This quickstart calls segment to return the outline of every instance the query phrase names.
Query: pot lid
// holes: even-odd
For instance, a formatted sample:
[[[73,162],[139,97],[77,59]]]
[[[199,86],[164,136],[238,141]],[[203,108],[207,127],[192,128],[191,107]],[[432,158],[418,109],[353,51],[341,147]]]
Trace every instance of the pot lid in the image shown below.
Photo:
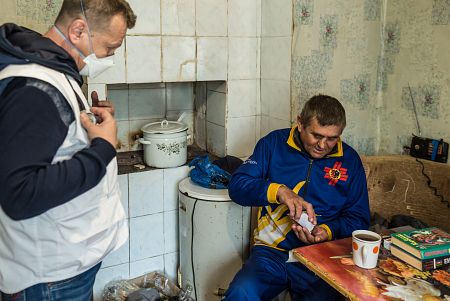
[[[188,126],[181,122],[164,120],[160,122],[155,122],[144,125],[141,129],[144,133],[155,134],[165,134],[176,133],[181,132],[187,130]]]

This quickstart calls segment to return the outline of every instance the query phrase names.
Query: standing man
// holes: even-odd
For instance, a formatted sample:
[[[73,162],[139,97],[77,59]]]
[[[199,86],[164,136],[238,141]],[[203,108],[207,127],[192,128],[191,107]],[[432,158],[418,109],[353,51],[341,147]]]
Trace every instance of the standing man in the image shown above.
[[[273,131],[258,142],[252,155],[233,175],[228,188],[230,196],[236,203],[245,206],[259,206],[258,225],[254,232],[254,246],[249,258],[233,280],[226,294],[225,301],[246,300],[271,300],[284,290],[289,289],[293,300],[329,301],[337,299],[338,295],[334,289],[298,262],[287,262],[289,250],[306,245],[350,236],[354,229],[368,229],[370,218],[367,188],[365,174],[361,161],[356,151],[341,141],[340,137],[346,124],[345,110],[337,99],[324,95],[317,95],[307,101],[297,120],[297,124],[292,128]],[[309,219],[315,226],[311,232],[293,221],[298,220],[303,210],[307,212]]]
[[[136,17],[126,0],[64,0],[55,24],[44,36],[14,24],[4,24],[0,29],[0,157],[0,288],[4,300],[56,300],[91,301],[93,284],[102,259],[109,253],[122,245],[127,239],[127,225],[117,181],[116,140],[117,130],[110,103],[100,101],[100,107],[90,108],[80,88],[83,75],[94,77],[113,64],[112,58],[116,49],[121,46],[127,30],[135,25]],[[92,102],[98,102],[95,95]]]

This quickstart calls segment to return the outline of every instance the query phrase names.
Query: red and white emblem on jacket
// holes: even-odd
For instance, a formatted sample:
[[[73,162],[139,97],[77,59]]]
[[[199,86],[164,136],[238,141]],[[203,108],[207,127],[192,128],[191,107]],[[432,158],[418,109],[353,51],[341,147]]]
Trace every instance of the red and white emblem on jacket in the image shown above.
[[[327,183],[330,185],[335,186],[336,184],[339,180],[344,181],[346,181],[348,177],[346,168],[342,168],[342,162],[335,162],[333,168],[327,167],[324,168],[325,175],[324,178],[329,179],[331,180]]]

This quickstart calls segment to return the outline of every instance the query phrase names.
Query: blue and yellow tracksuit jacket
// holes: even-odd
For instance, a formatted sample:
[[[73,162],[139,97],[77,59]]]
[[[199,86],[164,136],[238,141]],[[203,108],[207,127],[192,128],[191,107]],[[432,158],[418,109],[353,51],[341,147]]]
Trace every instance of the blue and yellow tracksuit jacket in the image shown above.
[[[318,224],[324,228],[332,239],[351,236],[352,231],[359,229],[368,229],[370,221],[367,187],[365,173],[360,159],[356,151],[339,139],[334,151],[323,159],[313,159],[301,148],[298,137],[298,129],[295,125],[293,128],[273,131],[258,142],[252,155],[239,168],[233,175],[229,184],[229,194],[233,201],[244,206],[259,206],[258,219],[258,224],[254,234],[255,245],[263,245],[285,251],[304,245],[291,229],[292,221],[288,215],[289,211],[286,205],[279,203],[276,198],[278,188],[284,184],[312,204],[316,214]]]

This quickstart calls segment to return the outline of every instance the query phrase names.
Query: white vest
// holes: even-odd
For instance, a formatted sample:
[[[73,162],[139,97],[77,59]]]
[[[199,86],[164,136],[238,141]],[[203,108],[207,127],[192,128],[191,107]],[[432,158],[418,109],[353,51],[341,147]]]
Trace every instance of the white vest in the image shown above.
[[[117,180],[117,162],[115,157],[108,165],[106,174],[96,186],[79,196],[38,216],[20,221],[11,220],[0,207],[0,290],[6,293],[14,293],[38,283],[58,281],[73,277],[86,271],[100,262],[107,254],[121,246],[128,239],[128,231],[126,217],[120,199],[120,193]],[[76,120],[71,123],[66,137],[53,159],[52,164],[69,159],[76,153],[90,144],[85,130],[80,124],[80,110],[73,88],[85,104],[86,108],[89,107],[83,93],[74,79],[70,78],[72,87],[64,74],[36,64],[8,66],[0,74],[0,79],[17,76],[32,77],[45,81],[57,88],[64,96],[71,106]]]

